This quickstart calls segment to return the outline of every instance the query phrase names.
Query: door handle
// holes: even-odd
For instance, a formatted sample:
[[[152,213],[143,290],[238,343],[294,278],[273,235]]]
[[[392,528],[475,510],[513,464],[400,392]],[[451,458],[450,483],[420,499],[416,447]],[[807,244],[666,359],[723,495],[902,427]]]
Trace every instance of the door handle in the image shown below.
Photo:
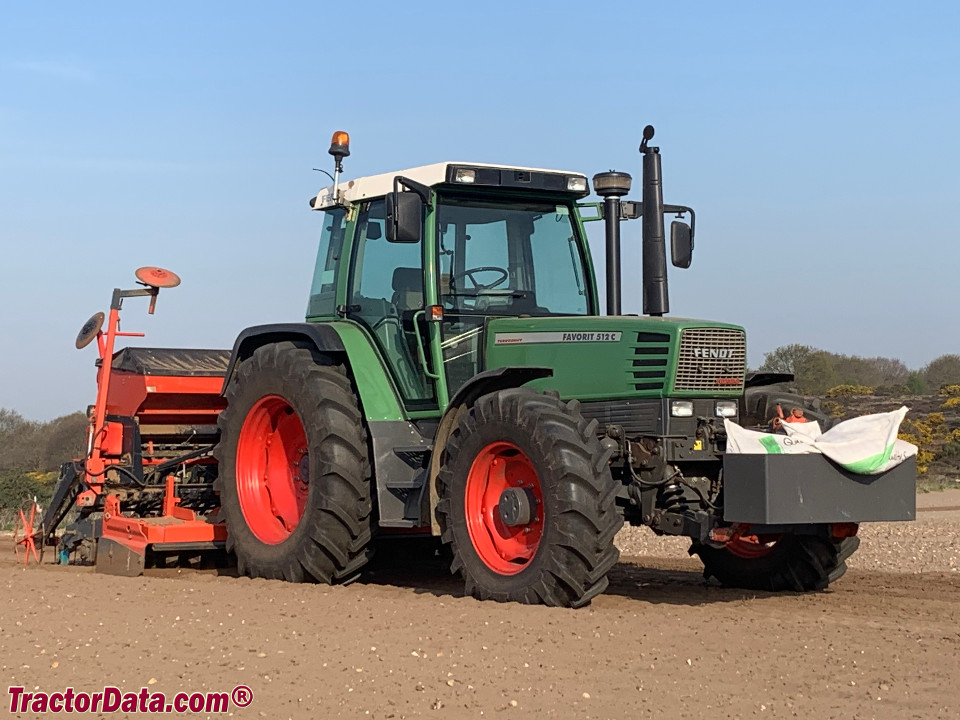
[[[440,380],[440,375],[431,371],[427,364],[424,346],[420,332],[418,319],[421,316],[425,317],[425,311],[421,309],[415,312],[412,318],[414,333],[417,345],[418,359],[426,376],[435,380]]]

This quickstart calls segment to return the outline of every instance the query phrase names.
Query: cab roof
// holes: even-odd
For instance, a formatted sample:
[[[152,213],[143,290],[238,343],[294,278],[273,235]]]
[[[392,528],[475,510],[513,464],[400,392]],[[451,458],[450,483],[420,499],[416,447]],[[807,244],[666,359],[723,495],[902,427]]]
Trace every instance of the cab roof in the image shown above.
[[[453,182],[452,175],[458,169],[477,169],[482,177],[489,176],[482,170],[513,172],[513,182],[477,182],[476,185],[522,188],[523,178],[534,174],[557,179],[564,177],[582,178],[586,182],[586,176],[579,172],[469,162],[447,161],[403,170],[343,181],[339,185],[340,201],[350,204],[370,198],[382,197],[393,191],[394,177],[401,176],[430,187]],[[316,211],[331,207],[337,204],[333,194],[333,185],[320,190],[310,203]],[[586,191],[568,191],[564,180],[562,192],[575,192],[581,197],[587,194],[589,186],[585,184]]]

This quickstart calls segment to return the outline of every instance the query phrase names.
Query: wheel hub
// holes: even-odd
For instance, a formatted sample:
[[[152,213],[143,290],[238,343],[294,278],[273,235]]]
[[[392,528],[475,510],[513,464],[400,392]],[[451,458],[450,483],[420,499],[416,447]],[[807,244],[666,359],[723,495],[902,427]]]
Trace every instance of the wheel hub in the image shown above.
[[[500,518],[504,525],[509,527],[526,526],[535,518],[537,500],[530,489],[518,487],[511,487],[506,489],[501,493],[498,504]]]
[[[300,483],[301,489],[305,489],[308,487],[310,478],[309,471],[309,454],[303,454],[299,461],[295,465],[297,472],[296,480]],[[300,449],[298,453],[304,453],[305,449]]]

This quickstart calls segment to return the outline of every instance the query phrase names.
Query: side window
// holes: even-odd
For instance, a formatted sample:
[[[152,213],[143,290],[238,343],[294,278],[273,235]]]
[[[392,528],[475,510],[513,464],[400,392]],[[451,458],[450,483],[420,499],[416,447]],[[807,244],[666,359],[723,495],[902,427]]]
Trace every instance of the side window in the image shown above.
[[[413,315],[423,307],[422,243],[389,243],[385,235],[385,203],[382,198],[371,202],[361,209],[358,221],[351,281],[349,316],[367,327],[375,339],[405,400],[413,406],[426,406],[435,396],[433,385],[425,376],[417,358],[417,340]]]
[[[335,292],[336,275],[342,250],[345,228],[345,209],[335,208],[325,212],[323,216],[323,224],[306,317],[322,317],[335,315]]]

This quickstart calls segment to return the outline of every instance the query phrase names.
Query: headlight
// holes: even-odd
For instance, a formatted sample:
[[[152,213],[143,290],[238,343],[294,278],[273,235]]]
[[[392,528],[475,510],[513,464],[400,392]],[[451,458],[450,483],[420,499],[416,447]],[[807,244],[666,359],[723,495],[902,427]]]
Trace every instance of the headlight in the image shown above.
[[[588,192],[586,177],[573,176],[569,176],[567,180],[567,191],[580,192],[584,193]]]
[[[715,413],[717,417],[727,418],[736,417],[738,410],[737,403],[734,401],[717,401],[715,407]]]
[[[692,401],[680,400],[673,400],[671,403],[671,416],[676,417],[692,417],[694,412],[694,406]]]
[[[455,177],[455,181],[459,183],[465,183],[470,184],[476,181],[476,169],[461,168],[457,168]]]

